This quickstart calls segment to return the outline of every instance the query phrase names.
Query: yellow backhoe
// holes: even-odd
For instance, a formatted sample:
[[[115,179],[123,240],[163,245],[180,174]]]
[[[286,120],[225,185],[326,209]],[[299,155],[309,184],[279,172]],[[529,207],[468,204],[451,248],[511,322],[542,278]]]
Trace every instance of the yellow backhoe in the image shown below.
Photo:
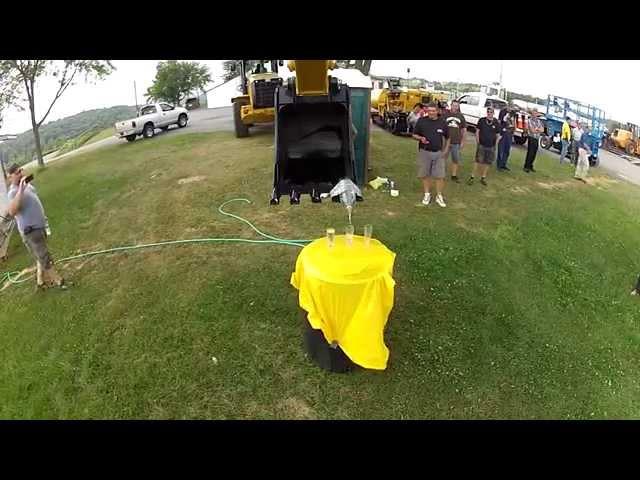
[[[382,80],[381,88],[374,88],[371,92],[371,99],[372,119],[379,125],[395,134],[409,134],[408,115],[418,103],[427,104],[433,102],[438,103],[440,107],[444,107],[448,98],[447,93],[434,92],[425,88],[426,82],[422,83],[418,81],[412,82],[395,77],[387,77]]]
[[[354,149],[352,140],[354,133],[351,120],[350,99],[350,89],[327,73],[337,65],[334,60],[290,60],[287,68],[296,74],[275,89],[275,158],[273,190],[270,202],[273,206],[279,204],[281,195],[288,195],[291,204],[299,204],[301,194],[310,194],[313,203],[321,202],[321,194],[327,194],[344,177],[355,182]]]
[[[236,136],[240,138],[249,136],[249,128],[255,124],[269,123],[273,122],[275,117],[274,100],[275,89],[282,84],[282,79],[278,74],[278,66],[284,62],[275,60],[240,60],[239,63],[242,95],[232,98],[234,124]]]
[[[636,125],[629,123],[625,129],[618,128],[613,131],[610,137],[610,142],[616,147],[625,151],[627,154],[640,156],[640,147],[639,132],[640,128]]]

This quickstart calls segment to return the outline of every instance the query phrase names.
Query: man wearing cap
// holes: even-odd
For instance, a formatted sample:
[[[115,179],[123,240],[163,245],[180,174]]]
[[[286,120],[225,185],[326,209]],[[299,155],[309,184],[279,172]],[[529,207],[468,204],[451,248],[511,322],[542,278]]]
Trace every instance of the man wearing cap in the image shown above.
[[[528,121],[528,130],[527,151],[526,158],[523,170],[528,173],[532,172],[535,173],[534,164],[539,145],[539,140],[542,133],[544,133],[544,127],[542,122],[539,118],[539,113],[537,109],[533,109],[532,114]]]
[[[501,137],[498,145],[497,164],[497,170],[502,171],[508,171],[510,170],[507,164],[511,149],[514,131],[515,131],[515,113],[513,108],[507,107],[500,110],[499,120],[501,124]]]
[[[487,187],[486,177],[489,167],[493,162],[496,157],[496,146],[501,130],[500,122],[494,116],[494,108],[490,106],[486,109],[487,116],[479,120],[476,129],[476,137],[477,147],[474,166],[472,174],[467,182],[470,185],[474,183],[475,176],[479,169],[481,177],[480,183]]]
[[[43,207],[35,189],[27,180],[18,164],[12,164],[7,171],[9,180],[11,184],[8,193],[9,204],[8,213],[16,219],[18,229],[27,248],[36,261],[37,267],[37,288],[41,289],[55,285],[66,289],[64,279],[58,274],[53,266],[53,262],[46,243],[47,233],[47,221]]]
[[[437,106],[431,102],[427,107],[428,116],[420,118],[417,122],[412,137],[418,141],[417,168],[417,176],[422,180],[424,193],[423,204],[429,206],[431,199],[431,181],[435,180],[437,194],[435,201],[441,207],[446,207],[442,194],[444,183],[446,159],[449,147],[449,133],[445,120],[438,117]]]

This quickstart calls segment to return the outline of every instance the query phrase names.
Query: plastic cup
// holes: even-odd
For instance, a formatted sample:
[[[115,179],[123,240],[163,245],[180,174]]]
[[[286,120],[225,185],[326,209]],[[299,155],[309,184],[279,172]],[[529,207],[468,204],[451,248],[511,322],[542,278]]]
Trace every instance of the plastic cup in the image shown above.
[[[353,245],[353,241],[354,235],[355,230],[353,225],[347,225],[345,228],[345,234],[346,242],[348,246],[352,246]]]
[[[335,229],[333,228],[327,228],[326,231],[326,236],[328,244],[329,247],[333,247],[335,244]]]
[[[364,243],[366,247],[369,247],[371,243],[372,233],[373,228],[371,224],[368,224],[364,226]]]

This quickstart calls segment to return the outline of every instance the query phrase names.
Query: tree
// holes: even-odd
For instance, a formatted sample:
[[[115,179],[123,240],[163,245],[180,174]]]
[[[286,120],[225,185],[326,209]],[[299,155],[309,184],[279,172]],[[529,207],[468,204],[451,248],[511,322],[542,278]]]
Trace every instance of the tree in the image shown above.
[[[23,104],[28,102],[35,144],[38,166],[44,166],[39,129],[50,114],[54,106],[67,89],[83,74],[86,82],[95,77],[101,80],[115,69],[110,61],[92,60],[66,60],[62,61],[42,60],[0,60],[0,96],[4,97],[4,103],[12,105],[19,109],[24,110]],[[57,85],[57,90],[44,115],[38,121],[35,108],[36,88],[39,78],[49,76],[55,78]]]
[[[226,82],[240,75],[240,64],[241,60],[225,60],[223,63],[223,68],[224,72],[223,77],[223,81]],[[253,69],[258,61],[256,60],[245,60],[246,64],[247,71]]]
[[[164,101],[178,105],[192,92],[198,90],[202,90],[211,80],[208,67],[195,62],[180,62],[172,60],[171,61],[161,62],[157,65],[157,71],[156,76],[152,85],[147,91],[146,96],[149,100],[158,101]]]
[[[369,75],[370,70],[371,66],[372,60],[336,60],[337,67],[342,68],[349,68],[356,69],[360,71],[365,75]]]

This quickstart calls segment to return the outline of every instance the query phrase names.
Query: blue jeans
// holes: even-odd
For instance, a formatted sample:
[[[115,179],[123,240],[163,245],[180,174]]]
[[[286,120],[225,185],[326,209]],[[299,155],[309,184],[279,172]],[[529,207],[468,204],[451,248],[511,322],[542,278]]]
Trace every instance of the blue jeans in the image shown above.
[[[497,164],[497,168],[505,168],[507,165],[507,161],[509,156],[512,143],[512,134],[506,133],[501,138],[498,145]]]
[[[560,163],[564,163],[564,160],[568,152],[569,146],[569,141],[565,140],[561,140],[562,147],[561,148],[560,159]]]

